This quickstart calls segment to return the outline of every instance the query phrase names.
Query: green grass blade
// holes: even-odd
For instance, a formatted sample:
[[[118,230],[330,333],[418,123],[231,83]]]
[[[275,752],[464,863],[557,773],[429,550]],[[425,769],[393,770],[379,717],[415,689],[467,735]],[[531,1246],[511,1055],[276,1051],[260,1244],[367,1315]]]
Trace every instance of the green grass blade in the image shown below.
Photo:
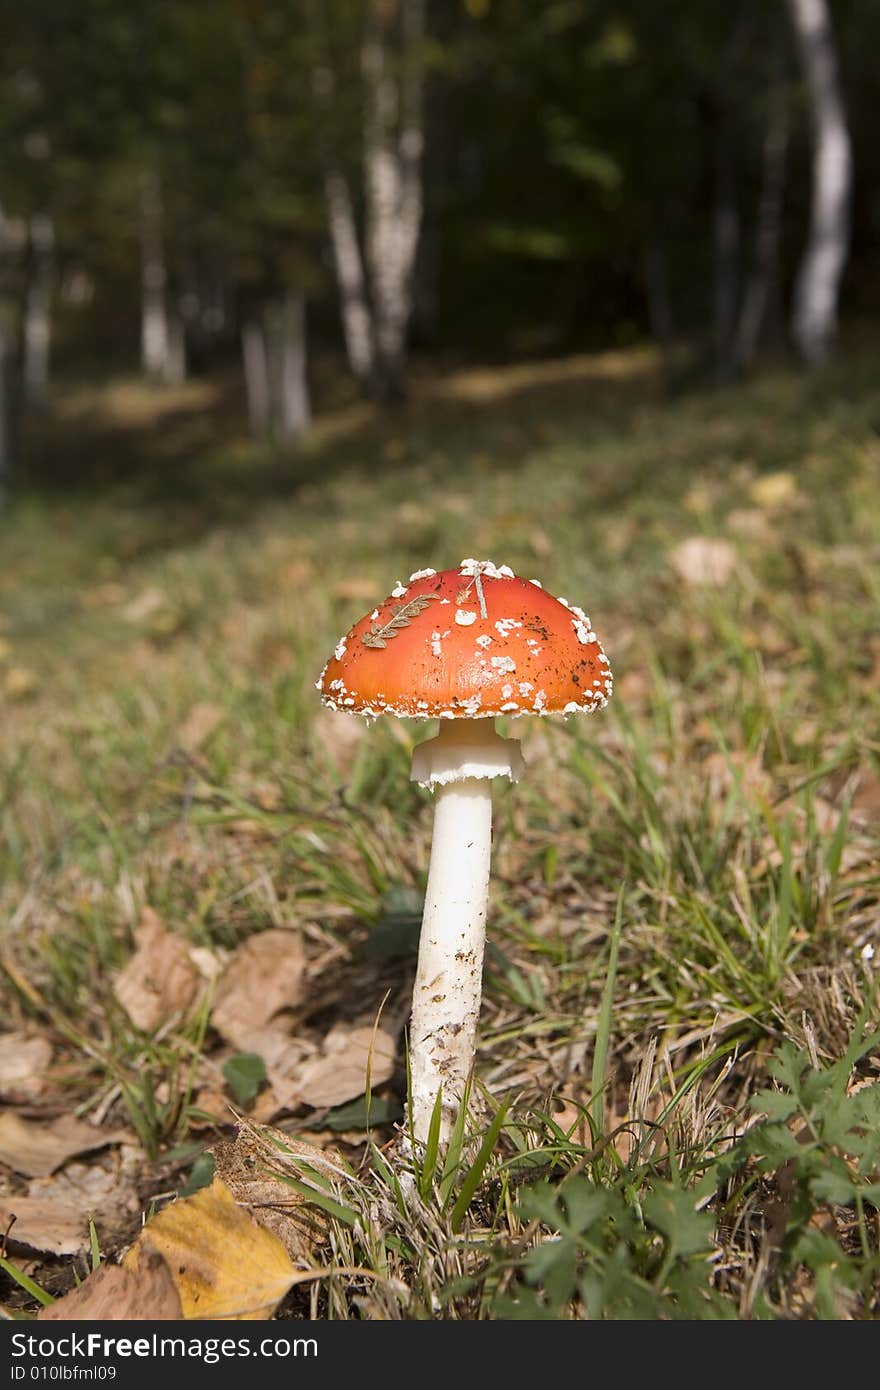
[[[476,1158],[467,1173],[451,1213],[451,1223],[454,1230],[459,1229],[472,1200],[481,1182],[490,1157],[507,1115],[507,1106],[503,1105],[496,1113],[484,1137]]]
[[[618,894],[614,921],[610,935],[607,971],[597,1026],[592,1073],[592,1092],[591,1115],[595,1134],[599,1137],[604,1131],[604,1094],[607,1060],[610,1043],[614,993],[623,916],[624,889],[622,885]]]

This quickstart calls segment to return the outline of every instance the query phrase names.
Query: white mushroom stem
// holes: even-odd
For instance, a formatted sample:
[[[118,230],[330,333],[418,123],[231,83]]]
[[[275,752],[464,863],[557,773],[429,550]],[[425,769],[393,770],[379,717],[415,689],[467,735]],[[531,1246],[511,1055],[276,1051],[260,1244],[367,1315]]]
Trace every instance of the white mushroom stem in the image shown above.
[[[442,1089],[441,1142],[447,1142],[474,1062],[476,1033],[480,1009],[491,850],[491,778],[501,775],[517,781],[523,767],[518,741],[499,738],[489,720],[458,718],[442,723],[439,735],[414,750],[412,779],[437,790],[432,847],[421,935],[409,1040],[414,1140],[425,1143],[438,1093]]]

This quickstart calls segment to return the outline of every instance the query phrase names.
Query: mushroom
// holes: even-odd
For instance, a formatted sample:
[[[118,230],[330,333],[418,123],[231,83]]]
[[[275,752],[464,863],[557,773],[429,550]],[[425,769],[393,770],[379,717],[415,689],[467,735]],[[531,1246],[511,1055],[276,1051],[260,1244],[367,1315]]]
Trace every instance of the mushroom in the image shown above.
[[[552,597],[537,581],[518,578],[509,567],[467,558],[456,570],[418,570],[341,639],[316,684],[325,706],[374,719],[380,715],[440,721],[439,734],[415,747],[411,777],[436,793],[435,819],[409,1036],[413,1139],[425,1143],[438,1094],[441,1090],[441,1142],[447,1141],[473,1067],[481,993],[491,847],[491,778],[519,779],[524,768],[518,740],[499,737],[492,723],[495,717],[587,713],[605,706],[613,690],[609,662],[584,611],[565,600]]]

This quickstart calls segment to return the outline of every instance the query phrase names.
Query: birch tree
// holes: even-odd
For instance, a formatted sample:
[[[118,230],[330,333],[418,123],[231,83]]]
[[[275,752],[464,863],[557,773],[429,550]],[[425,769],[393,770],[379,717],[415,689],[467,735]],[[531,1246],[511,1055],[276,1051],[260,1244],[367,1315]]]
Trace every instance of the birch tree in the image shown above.
[[[340,132],[335,127],[341,88],[330,58],[323,12],[316,3],[309,3],[308,12],[317,50],[313,87],[315,94],[328,220],[347,354],[354,375],[377,397],[391,401],[404,395],[408,331],[413,309],[413,280],[423,213],[424,85],[424,44],[426,28],[426,0],[365,0],[360,47],[360,76],[362,87],[362,198],[358,200],[339,150]],[[359,200],[363,205],[363,238],[358,228],[355,209]]]
[[[786,0],[800,61],[808,100],[813,142],[812,197],[808,237],[795,284],[791,331],[799,354],[810,365],[818,365],[828,357],[836,333],[839,290],[849,248],[852,161],[851,144],[840,83],[836,47],[827,0]]]

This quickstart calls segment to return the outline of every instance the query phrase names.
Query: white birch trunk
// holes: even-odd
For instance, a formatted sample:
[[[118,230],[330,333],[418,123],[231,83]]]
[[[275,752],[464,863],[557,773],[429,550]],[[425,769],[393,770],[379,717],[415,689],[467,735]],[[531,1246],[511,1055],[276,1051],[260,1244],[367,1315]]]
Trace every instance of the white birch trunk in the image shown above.
[[[48,394],[51,341],[51,316],[54,264],[54,227],[51,219],[43,214],[33,214],[29,223],[30,271],[25,299],[23,323],[23,383],[25,398],[29,405],[39,408],[45,404]]]
[[[425,0],[402,0],[400,14],[403,52],[401,77],[394,74],[389,19],[383,14],[373,14],[367,24],[362,54],[366,107],[364,160],[367,228],[366,243],[374,319],[374,373],[378,392],[391,398],[402,394],[407,330],[412,308],[412,280],[423,209],[422,166],[423,143],[423,82],[419,49],[424,36]]]
[[[310,425],[311,413],[307,374],[306,304],[304,294],[288,291],[279,305],[278,314],[278,394],[276,424],[278,437],[285,442],[299,442]]]
[[[767,120],[763,152],[761,189],[755,233],[754,263],[748,277],[737,326],[734,353],[737,370],[744,371],[751,365],[758,347],[771,299],[778,282],[788,140],[788,102],[781,50],[779,44],[771,57],[771,68],[767,99]]]
[[[372,318],[367,295],[363,265],[350,189],[347,180],[339,169],[331,167],[326,170],[324,181],[331,244],[340,298],[344,339],[350,367],[358,380],[366,384],[372,379],[374,368]]]
[[[814,144],[812,201],[808,239],[795,286],[792,320],[793,337],[801,358],[812,366],[828,358],[836,331],[840,283],[848,254],[852,164],[851,144],[842,98],[833,31],[827,0],[786,0],[796,40],[809,101]]]
[[[270,395],[269,368],[265,329],[262,318],[252,317],[245,321],[242,328],[242,353],[250,430],[255,437],[261,439],[267,437],[270,431]]]
[[[141,187],[141,356],[143,372],[153,381],[164,381],[168,378],[170,354],[170,336],[166,297],[166,270],[163,239],[163,217],[160,182],[154,171],[144,175]]]
[[[166,311],[167,325],[167,357],[163,379],[167,384],[178,385],[186,381],[187,371],[186,332],[184,319],[180,311]]]

